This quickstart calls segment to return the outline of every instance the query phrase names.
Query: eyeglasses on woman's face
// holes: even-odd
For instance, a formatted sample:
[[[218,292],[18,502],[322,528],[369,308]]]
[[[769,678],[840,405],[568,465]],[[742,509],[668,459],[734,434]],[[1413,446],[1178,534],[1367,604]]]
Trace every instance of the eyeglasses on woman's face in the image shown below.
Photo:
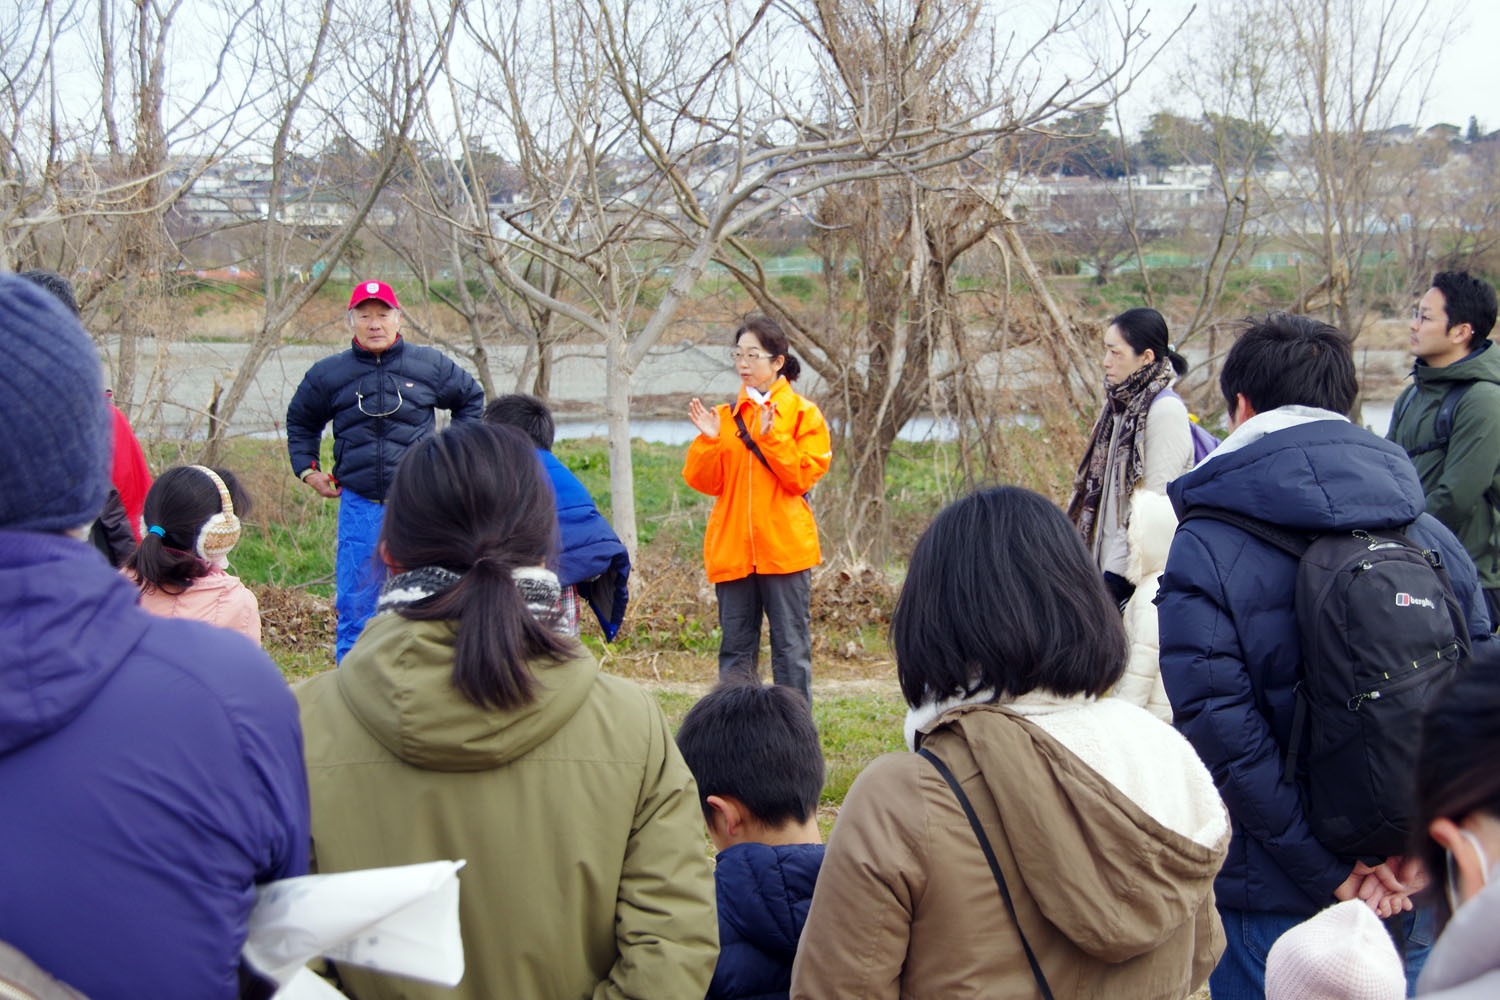
[[[753,363],[762,360],[771,360],[774,356],[763,351],[753,349],[747,350],[741,350],[736,348],[729,351],[729,358],[732,363],[738,363],[743,360]]]

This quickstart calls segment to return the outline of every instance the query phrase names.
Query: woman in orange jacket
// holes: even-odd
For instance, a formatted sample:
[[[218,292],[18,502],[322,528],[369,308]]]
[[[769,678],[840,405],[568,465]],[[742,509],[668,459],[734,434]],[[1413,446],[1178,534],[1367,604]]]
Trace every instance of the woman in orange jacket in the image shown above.
[[[781,328],[767,316],[751,315],[737,328],[731,357],[743,385],[735,402],[709,409],[694,397],[688,415],[700,432],[688,451],[682,476],[690,487],[717,498],[707,525],[704,548],[708,579],[716,585],[721,633],[719,678],[738,674],[756,675],[762,613],[769,625],[774,682],[796,687],[811,701],[810,569],[822,561],[816,526],[806,494],[829,467],[832,449],[826,422],[816,405],[792,391],[801,369]]]

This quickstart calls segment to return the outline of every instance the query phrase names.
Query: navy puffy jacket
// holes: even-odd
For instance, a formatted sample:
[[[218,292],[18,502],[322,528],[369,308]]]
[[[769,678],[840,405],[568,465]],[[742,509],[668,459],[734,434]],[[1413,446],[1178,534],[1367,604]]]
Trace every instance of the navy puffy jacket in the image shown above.
[[[454,421],[479,420],[483,406],[483,390],[467,372],[434,348],[409,344],[401,338],[378,356],[354,343],[351,349],[317,362],[306,372],[288,408],[286,424],[289,455],[294,473],[300,474],[316,463],[322,430],[331,419],[335,437],[333,475],[340,485],[367,499],[384,502],[397,463],[407,447],[434,432],[436,408],[451,411]]]
[[[1282,783],[1283,761],[1291,729],[1300,650],[1294,604],[1297,560],[1231,524],[1195,519],[1177,529],[1160,587],[1159,606],[1161,674],[1174,710],[1174,724],[1188,738],[1210,770],[1230,812],[1234,829],[1229,854],[1215,884],[1216,902],[1225,908],[1310,915],[1334,901],[1332,893],[1352,870],[1315,841],[1293,785]],[[1407,534],[1417,545],[1440,550],[1474,638],[1488,635],[1489,623],[1473,563],[1451,532],[1425,513],[1421,484],[1404,450],[1344,420],[1319,420],[1271,432],[1234,451],[1216,453],[1167,487],[1179,517],[1192,506],[1215,506],[1302,531],[1396,527],[1416,521]]]
[[[823,844],[801,844],[774,846],[757,843],[737,844],[717,854],[715,873],[719,926],[720,952],[707,1000],[785,1000],[789,995],[792,966],[824,855]]]

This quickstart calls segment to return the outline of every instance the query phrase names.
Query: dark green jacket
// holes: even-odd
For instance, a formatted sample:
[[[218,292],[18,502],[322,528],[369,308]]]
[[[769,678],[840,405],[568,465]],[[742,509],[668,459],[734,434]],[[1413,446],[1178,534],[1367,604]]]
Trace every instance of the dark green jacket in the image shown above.
[[[463,699],[450,684],[455,634],[451,622],[414,622],[386,612],[373,618],[340,667],[298,687],[310,784],[315,869],[326,872],[460,858],[460,919],[467,971],[456,990],[341,966],[345,985],[362,1000],[437,998],[514,998],[702,1000],[710,981],[718,951],[714,886],[696,788],[654,697],[629,681],[603,674],[583,647],[568,663],[532,663],[541,690],[535,703],[513,711],[483,710]]]
[[[1481,351],[1446,367],[1434,368],[1419,360],[1413,370],[1414,381],[1396,401],[1388,438],[1409,452],[1434,439],[1436,415],[1444,395],[1456,381],[1470,381],[1475,383],[1463,396],[1454,414],[1449,446],[1413,457],[1426,499],[1427,510],[1453,531],[1473,558],[1485,590],[1500,588],[1500,516],[1488,496],[1500,496],[1500,351],[1487,341]]]

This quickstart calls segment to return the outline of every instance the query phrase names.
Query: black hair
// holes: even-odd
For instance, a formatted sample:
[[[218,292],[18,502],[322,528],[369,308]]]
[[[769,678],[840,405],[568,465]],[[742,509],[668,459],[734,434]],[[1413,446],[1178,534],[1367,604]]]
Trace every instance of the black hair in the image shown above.
[[[472,704],[504,710],[532,703],[536,681],[527,661],[540,656],[560,661],[577,652],[578,646],[532,615],[512,575],[517,568],[545,566],[556,548],[557,524],[552,493],[530,439],[517,428],[465,421],[409,447],[398,464],[387,499],[381,537],[387,560],[406,570],[435,565],[462,575],[460,582],[445,591],[399,610],[408,619],[458,621],[452,684]]]
[[[19,276],[27,279],[44,288],[65,305],[76,318],[81,314],[71,282],[56,272],[42,269],[33,269],[21,272]]]
[[[483,421],[488,424],[514,426],[524,431],[539,449],[551,452],[555,437],[555,424],[550,410],[542,400],[532,395],[518,393],[499,396],[487,404],[483,412]]]
[[[778,373],[790,383],[796,382],[800,374],[800,362],[791,354],[789,340],[779,324],[765,314],[751,314],[742,321],[734,332],[732,342],[736,345],[743,334],[750,333],[756,338],[762,349],[774,357],[779,356],[783,357],[783,366]]]
[[[1497,297],[1494,288],[1488,283],[1464,271],[1447,271],[1438,273],[1433,277],[1431,286],[1443,295],[1448,328],[1467,322],[1472,328],[1469,344],[1470,351],[1487,339],[1496,322],[1497,312]]]
[[[706,802],[709,795],[730,796],[743,803],[758,821],[774,827],[790,821],[805,822],[815,813],[826,775],[819,739],[806,699],[797,690],[781,685],[766,686],[750,679],[721,683],[690,709],[677,732],[677,745],[696,782],[705,819],[712,821],[712,810]]]
[[[1326,409],[1347,416],[1358,394],[1358,383],[1349,339],[1335,327],[1304,315],[1274,312],[1261,319],[1246,319],[1243,330],[1227,355],[1218,381],[1229,412],[1235,413],[1238,395],[1243,394],[1257,414],[1292,404]]]
[[[1118,328],[1136,355],[1142,354],[1149,348],[1157,359],[1167,358],[1178,376],[1184,375],[1189,368],[1185,358],[1169,346],[1168,328],[1164,317],[1155,309],[1141,307],[1124,311],[1113,318],[1109,324]]]
[[[1443,849],[1427,833],[1429,825],[1439,817],[1457,821],[1477,811],[1500,819],[1500,769],[1494,765],[1500,753],[1500,639],[1475,643],[1473,664],[1461,671],[1432,697],[1424,713],[1422,738],[1416,774],[1416,823],[1413,830],[1414,853],[1421,857],[1436,891],[1431,894],[1444,919],[1448,910],[1447,894],[1441,891],[1447,875]]]
[[[1109,598],[1101,575],[1073,525],[1059,509],[1035,492],[1008,485],[976,492],[941,510],[918,541],[891,621],[890,636],[903,695],[910,706],[993,688],[996,698],[1018,696],[1041,687],[1062,696],[1105,693],[1122,675],[1126,658],[1126,640],[1117,606]]]
[[[223,510],[219,489],[208,476],[192,466],[177,466],[168,469],[155,479],[143,502],[142,517],[148,527],[160,527],[162,535],[146,529],[134,553],[122,564],[134,572],[141,589],[153,588],[168,594],[181,594],[196,580],[210,572],[211,566],[196,554],[197,539],[205,522]],[[250,511],[251,501],[233,474],[226,469],[213,468],[229,492],[235,515],[243,519]]]

